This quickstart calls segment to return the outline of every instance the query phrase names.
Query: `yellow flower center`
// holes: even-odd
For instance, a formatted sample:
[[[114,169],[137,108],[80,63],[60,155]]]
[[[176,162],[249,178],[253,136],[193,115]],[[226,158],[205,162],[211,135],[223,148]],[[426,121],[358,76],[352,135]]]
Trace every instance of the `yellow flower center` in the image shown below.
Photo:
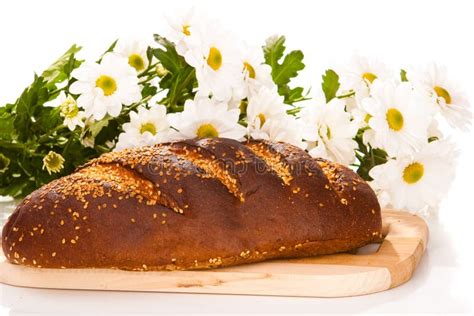
[[[405,168],[403,172],[403,179],[406,183],[411,184],[413,184],[417,182],[423,177],[424,173],[424,167],[421,163],[417,162],[413,162],[415,163],[412,163],[406,167]]]
[[[53,151],[50,151],[43,159],[43,169],[46,168],[49,174],[54,173],[60,172],[63,169],[64,165],[64,158],[59,154]]]
[[[198,138],[212,138],[220,136],[216,128],[211,124],[203,124],[197,129],[197,133],[196,133]]]
[[[244,68],[248,73],[249,78],[255,79],[256,78],[256,74],[255,70],[252,65],[247,62],[244,62]]]
[[[222,63],[222,55],[220,51],[215,47],[211,47],[209,51],[209,54],[207,59],[207,63],[212,69],[216,71],[221,67]]]
[[[433,88],[436,93],[438,97],[442,97],[445,100],[446,104],[451,104],[452,100],[450,95],[448,91],[442,87],[438,86],[436,86]]]
[[[117,89],[117,85],[115,80],[111,77],[106,75],[101,75],[96,81],[96,87],[101,88],[103,91],[105,96],[109,96],[113,94]]]
[[[131,54],[129,57],[128,61],[129,65],[136,69],[137,71],[141,71],[145,69],[145,62],[143,58],[138,54]]]
[[[152,123],[145,123],[141,125],[140,129],[140,133],[143,134],[146,132],[148,132],[152,134],[152,135],[156,135],[157,131],[156,126]]]
[[[188,25],[183,25],[182,28],[182,33],[186,35],[186,36],[190,36],[191,34],[190,29],[189,31],[190,26]]]
[[[260,121],[260,127],[262,127],[266,121],[266,116],[262,113],[261,112],[258,116],[258,117]]]
[[[404,119],[402,113],[398,110],[394,108],[390,108],[386,113],[386,118],[389,128],[395,131],[400,131],[403,127],[404,123]]]
[[[370,119],[372,118],[372,115],[368,114],[366,114],[364,118],[364,122],[368,124]]]
[[[68,118],[72,118],[76,117],[79,111],[76,101],[70,96],[68,96],[64,102],[60,105],[60,116]]]
[[[362,75],[362,78],[370,83],[373,83],[374,80],[378,78],[377,77],[375,74],[368,72],[367,72]]]

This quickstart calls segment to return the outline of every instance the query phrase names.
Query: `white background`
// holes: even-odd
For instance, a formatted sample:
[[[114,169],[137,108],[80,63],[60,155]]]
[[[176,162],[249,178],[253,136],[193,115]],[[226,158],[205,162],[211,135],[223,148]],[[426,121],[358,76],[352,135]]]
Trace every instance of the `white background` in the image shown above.
[[[221,19],[223,24],[251,44],[261,45],[268,36],[276,33],[286,35],[289,49],[303,49],[307,66],[301,81],[309,85],[318,86],[322,70],[345,63],[354,52],[380,59],[395,69],[412,65],[420,65],[433,60],[447,66],[451,76],[457,80],[474,104],[474,50],[472,45],[474,25],[472,1],[323,1],[246,1],[242,0],[214,1],[116,1],[0,1],[0,7],[0,104],[13,101],[32,80],[33,71],[40,72],[73,43],[77,43],[85,47],[82,57],[95,59],[115,38],[135,36],[145,37],[164,30],[164,13],[170,14],[193,5],[213,17]],[[391,291],[362,297],[339,299],[321,299],[138,293],[107,293],[21,289],[0,285],[0,315],[21,315],[35,312],[46,315],[119,313],[123,314],[165,312],[269,313],[324,312],[373,313],[472,312],[472,266],[473,260],[472,241],[474,177],[474,142],[472,133],[453,135],[462,152],[457,168],[458,174],[449,195],[442,204],[439,217],[430,219],[431,237],[427,252],[414,277],[409,283]]]

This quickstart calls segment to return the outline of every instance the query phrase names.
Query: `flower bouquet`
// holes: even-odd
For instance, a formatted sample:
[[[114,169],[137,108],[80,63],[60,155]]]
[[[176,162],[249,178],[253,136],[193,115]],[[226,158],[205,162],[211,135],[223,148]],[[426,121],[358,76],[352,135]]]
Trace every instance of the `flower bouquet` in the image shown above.
[[[461,91],[447,76],[445,69],[432,63],[421,69],[411,68],[393,72],[381,63],[357,56],[346,66],[327,70],[322,76],[321,86],[296,87],[292,82],[305,67],[303,54],[300,50],[287,51],[284,36],[271,36],[262,47],[248,46],[218,24],[192,11],[179,18],[169,18],[169,29],[161,35],[154,34],[154,43],[144,43],[134,40],[117,40],[95,61],[86,61],[77,57],[81,47],[74,45],[40,75],[35,75],[33,82],[14,103],[0,107],[0,195],[22,197],[51,180],[71,173],[78,166],[106,152],[188,138],[225,137],[239,140],[262,139],[286,142],[305,149],[313,156],[326,158],[353,167],[361,177],[371,183],[382,205],[423,213],[436,208],[453,178],[456,147],[438,130],[438,123],[467,131],[471,120],[469,104]]]

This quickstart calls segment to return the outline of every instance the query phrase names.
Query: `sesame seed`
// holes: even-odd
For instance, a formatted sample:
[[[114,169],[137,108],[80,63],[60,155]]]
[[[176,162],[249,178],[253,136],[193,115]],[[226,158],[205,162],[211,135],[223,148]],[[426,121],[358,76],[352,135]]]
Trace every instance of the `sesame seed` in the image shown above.
[[[72,239],[69,241],[73,244],[76,244],[76,240]]]
[[[56,255],[56,252],[54,252],[50,255],[53,257],[57,256]]]
[[[137,221],[133,218],[131,218],[131,222],[134,223]]]
[[[64,225],[64,220],[61,220],[60,223],[61,226]]]
[[[61,244],[65,244],[66,243],[66,239],[64,237],[61,242],[63,243]]]
[[[348,205],[348,203],[347,199],[343,198],[341,198],[340,202],[345,205]]]
[[[154,220],[155,219],[157,218],[157,214],[155,212],[153,215]]]

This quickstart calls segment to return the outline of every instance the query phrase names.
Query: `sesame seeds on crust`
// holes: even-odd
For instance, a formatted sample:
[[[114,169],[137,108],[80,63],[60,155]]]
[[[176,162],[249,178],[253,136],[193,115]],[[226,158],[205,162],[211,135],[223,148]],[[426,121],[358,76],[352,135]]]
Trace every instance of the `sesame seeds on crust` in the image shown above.
[[[285,163],[285,162],[282,156],[271,151],[267,143],[263,142],[249,142],[244,145],[251,150],[256,156],[264,161],[272,171],[274,171],[278,177],[282,180],[285,185],[289,185],[293,177],[291,173],[289,165]]]

